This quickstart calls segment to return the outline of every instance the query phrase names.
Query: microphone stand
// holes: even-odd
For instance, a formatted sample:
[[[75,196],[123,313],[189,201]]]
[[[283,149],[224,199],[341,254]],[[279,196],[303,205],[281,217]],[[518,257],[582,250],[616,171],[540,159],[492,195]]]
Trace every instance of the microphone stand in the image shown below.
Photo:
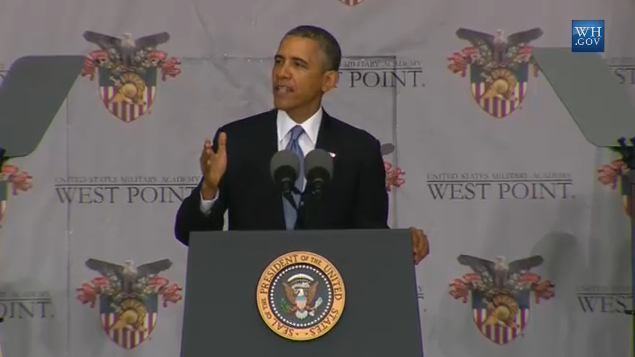
[[[318,179],[311,182],[307,181],[305,188],[301,195],[299,208],[298,209],[298,220],[296,225],[296,229],[302,229],[307,230],[312,229],[316,229],[320,226],[315,220],[318,216],[316,213],[316,209],[318,208],[317,204],[322,197],[323,189],[323,181]]]
[[[307,196],[306,191],[301,192],[300,196],[299,205],[297,212],[297,222],[296,220],[295,230],[307,230],[309,225],[308,224],[308,216],[306,210],[307,205],[306,200]]]
[[[305,223],[303,217],[303,210],[302,208],[304,205],[303,199],[304,193],[299,191],[293,184],[288,185],[288,186],[283,183],[283,190],[282,195],[285,200],[289,203],[296,212],[296,222],[294,228],[296,230],[300,230],[304,229]],[[300,195],[299,205],[297,204],[293,195]]]
[[[297,217],[294,229],[297,230],[306,230],[313,229],[312,226],[318,226],[310,219],[317,216],[314,214],[316,207],[316,203],[321,199],[323,190],[324,182],[318,179],[311,182],[307,181],[304,191],[300,192],[292,181],[286,182],[287,181],[282,182],[282,195],[290,204],[297,213]],[[301,196],[297,205],[293,196],[293,194]]]

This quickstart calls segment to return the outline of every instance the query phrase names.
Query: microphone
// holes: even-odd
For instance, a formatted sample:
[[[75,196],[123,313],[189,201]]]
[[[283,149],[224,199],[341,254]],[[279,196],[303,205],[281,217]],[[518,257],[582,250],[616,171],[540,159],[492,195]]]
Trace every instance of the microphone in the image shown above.
[[[288,195],[297,190],[295,187],[295,182],[298,177],[300,169],[300,162],[298,156],[290,150],[282,150],[274,154],[270,162],[270,172],[273,180],[277,186],[281,188],[283,194]]]
[[[321,196],[324,187],[331,179],[333,171],[333,159],[324,149],[314,149],[305,156],[304,163],[304,172],[306,180],[306,186],[305,191],[317,197]]]

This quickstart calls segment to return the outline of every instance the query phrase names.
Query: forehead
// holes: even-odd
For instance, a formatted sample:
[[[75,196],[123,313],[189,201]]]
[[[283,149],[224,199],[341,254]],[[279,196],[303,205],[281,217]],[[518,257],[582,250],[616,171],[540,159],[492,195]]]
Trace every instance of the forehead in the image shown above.
[[[313,62],[318,61],[321,51],[318,43],[313,39],[295,36],[287,36],[280,43],[276,56],[287,58],[297,58],[305,60],[307,62]]]

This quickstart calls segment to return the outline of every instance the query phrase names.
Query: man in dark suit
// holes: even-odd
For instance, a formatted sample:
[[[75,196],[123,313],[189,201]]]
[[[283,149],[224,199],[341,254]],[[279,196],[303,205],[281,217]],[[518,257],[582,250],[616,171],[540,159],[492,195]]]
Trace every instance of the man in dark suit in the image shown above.
[[[333,178],[320,201],[312,203],[311,221],[306,228],[315,229],[387,229],[388,205],[385,170],[378,140],[366,132],[330,116],[321,106],[323,94],[336,87],[341,57],[341,50],[335,38],[325,30],[312,26],[299,26],[288,32],[279,45],[272,71],[272,86],[275,109],[224,125],[216,133],[213,144],[206,139],[200,161],[203,178],[201,182],[182,203],[177,214],[175,232],[177,239],[187,246],[191,231],[222,230],[224,225],[224,213],[228,212],[228,230],[280,230],[297,228],[298,220],[293,209],[270,177],[269,163],[272,156],[279,150],[288,149],[293,151],[301,158],[316,147],[330,152],[334,162]],[[413,253],[416,264],[428,254],[428,241],[422,230],[411,228],[413,235]],[[301,192],[305,183],[301,176],[296,185]]]

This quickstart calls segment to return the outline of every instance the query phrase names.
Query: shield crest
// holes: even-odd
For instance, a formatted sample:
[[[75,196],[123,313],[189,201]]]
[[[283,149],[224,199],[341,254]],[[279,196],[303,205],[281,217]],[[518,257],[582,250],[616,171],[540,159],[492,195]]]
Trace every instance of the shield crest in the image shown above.
[[[485,111],[496,118],[503,118],[509,115],[519,108],[526,95],[529,72],[529,62],[524,62],[512,67],[501,67],[490,70],[485,70],[482,65],[470,64],[470,75],[471,89],[473,97],[479,106]]]
[[[360,4],[364,1],[362,0],[338,0],[342,3],[346,5],[352,7]]]
[[[481,333],[494,343],[504,345],[519,337],[528,323],[530,307],[530,290],[522,290],[518,295],[514,296],[506,294],[495,295],[488,299],[479,291],[475,290],[472,293],[472,309],[474,322]]]
[[[110,295],[100,295],[99,302],[100,314],[102,325],[107,334],[113,342],[126,349],[133,349],[148,339],[155,327],[158,315],[158,298],[157,294],[149,294],[151,295],[125,297],[116,302]]]
[[[137,71],[130,71],[116,74],[107,68],[99,67],[98,70],[100,95],[103,103],[110,113],[125,122],[130,122],[134,121],[147,113],[153,103],[156,92],[157,84],[157,67],[152,67]]]

